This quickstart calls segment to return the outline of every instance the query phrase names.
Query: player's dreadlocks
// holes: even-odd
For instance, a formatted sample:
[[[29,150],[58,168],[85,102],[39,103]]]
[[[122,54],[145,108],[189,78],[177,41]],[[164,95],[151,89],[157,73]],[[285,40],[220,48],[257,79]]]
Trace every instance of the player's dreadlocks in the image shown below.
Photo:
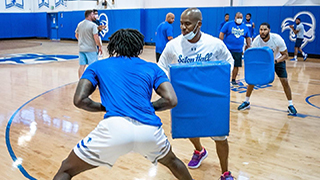
[[[110,57],[114,56],[138,57],[137,56],[142,53],[143,48],[144,44],[144,37],[138,30],[132,29],[121,29],[112,34],[109,38],[109,43],[107,47]]]

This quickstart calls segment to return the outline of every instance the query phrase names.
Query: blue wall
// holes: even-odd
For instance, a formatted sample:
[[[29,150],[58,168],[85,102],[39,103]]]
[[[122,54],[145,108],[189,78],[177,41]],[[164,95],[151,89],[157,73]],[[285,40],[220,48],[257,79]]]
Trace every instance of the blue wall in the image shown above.
[[[224,20],[224,13],[230,13],[230,20],[233,20],[236,12],[242,12],[243,14],[250,13],[252,14],[252,21],[256,23],[255,33],[258,34],[259,25],[263,22],[268,22],[271,26],[271,31],[280,34],[286,42],[289,52],[293,52],[294,46],[294,42],[290,41],[289,36],[289,30],[282,31],[281,25],[283,20],[287,18],[292,18],[298,13],[304,11],[311,12],[315,18],[315,36],[313,41],[308,43],[304,48],[307,53],[320,55],[319,47],[320,49],[320,6],[307,6],[303,7],[299,6],[283,6],[279,7],[220,7],[200,8],[203,15],[203,20],[202,31],[217,37],[219,33],[218,28],[220,22]],[[179,24],[180,15],[186,8],[164,8],[162,9],[138,9],[116,10],[99,10],[99,13],[104,13],[108,16],[109,24],[109,31],[103,40],[108,40],[108,37],[117,30],[121,28],[132,28],[140,30],[145,36],[145,41],[149,43],[154,43],[155,39],[155,32],[158,24],[165,20],[165,15],[169,12],[175,13],[176,17],[175,21],[173,24],[175,37],[180,34],[180,22]],[[47,13],[0,13],[0,23],[2,28],[0,28],[0,38],[44,37],[50,37],[50,28],[48,28],[49,19],[47,17]],[[58,24],[59,22],[58,37],[66,39],[75,39],[74,32],[78,23],[84,19],[84,11],[74,11],[70,12],[58,12]],[[312,23],[310,19],[307,15],[300,15],[302,22]],[[305,26],[307,31],[311,28]]]

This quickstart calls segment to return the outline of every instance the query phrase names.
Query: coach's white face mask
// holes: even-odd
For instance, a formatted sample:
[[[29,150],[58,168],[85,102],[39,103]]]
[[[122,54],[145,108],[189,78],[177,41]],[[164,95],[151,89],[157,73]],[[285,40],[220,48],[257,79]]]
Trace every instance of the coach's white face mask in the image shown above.
[[[236,19],[236,23],[239,24],[241,24],[243,19],[239,18],[240,19]]]
[[[196,25],[192,31],[185,35],[183,37],[187,39],[188,40],[192,40],[195,36],[197,33],[198,32],[194,33],[195,28],[196,29],[198,25],[199,20]]]
[[[95,15],[95,19],[97,20],[98,19],[98,15]]]

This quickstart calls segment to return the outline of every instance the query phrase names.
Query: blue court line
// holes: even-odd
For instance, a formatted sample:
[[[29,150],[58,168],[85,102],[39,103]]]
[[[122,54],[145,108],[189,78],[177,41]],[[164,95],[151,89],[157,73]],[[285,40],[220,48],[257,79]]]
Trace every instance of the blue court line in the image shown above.
[[[311,115],[298,113],[295,115],[289,115],[292,116],[304,118],[307,117],[319,118],[320,120],[320,116]],[[274,108],[267,107],[263,106],[253,105],[250,104],[250,106],[257,107],[270,110],[282,112],[288,112],[286,111]],[[231,101],[231,103],[241,104],[242,102]]]
[[[32,101],[41,96],[52,91],[68,85],[75,83],[76,82],[72,82],[52,89],[45,92],[36,96],[25,103],[16,110],[9,120],[6,127],[5,138],[7,149],[14,163],[17,159],[17,158],[12,148],[10,140],[10,128],[13,120],[17,113],[25,106]],[[36,178],[35,178],[28,174],[28,173],[23,167],[20,163],[18,166],[17,166],[21,173],[27,178],[31,180],[36,180]]]
[[[320,107],[315,105],[311,103],[310,103],[309,99],[312,97],[316,96],[320,96],[320,94],[313,94],[315,95],[311,95],[306,98],[305,101],[312,106],[317,108],[320,109]]]

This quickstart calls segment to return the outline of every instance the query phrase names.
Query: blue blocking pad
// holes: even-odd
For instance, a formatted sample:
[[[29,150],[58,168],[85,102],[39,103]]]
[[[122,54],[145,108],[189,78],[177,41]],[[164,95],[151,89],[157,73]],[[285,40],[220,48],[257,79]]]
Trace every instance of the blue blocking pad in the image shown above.
[[[251,48],[245,51],[244,56],[244,61],[245,79],[246,83],[252,85],[265,85],[273,82],[274,80],[274,74],[275,70],[274,66],[274,57],[272,49],[268,47],[260,47],[258,48]]]
[[[222,136],[229,135],[230,99],[230,64],[226,61],[211,61],[207,62],[198,62],[182,64],[174,64],[170,65],[170,74],[171,82],[178,98],[178,105],[171,110],[172,124],[172,138],[179,138],[203,137],[218,136]]]

